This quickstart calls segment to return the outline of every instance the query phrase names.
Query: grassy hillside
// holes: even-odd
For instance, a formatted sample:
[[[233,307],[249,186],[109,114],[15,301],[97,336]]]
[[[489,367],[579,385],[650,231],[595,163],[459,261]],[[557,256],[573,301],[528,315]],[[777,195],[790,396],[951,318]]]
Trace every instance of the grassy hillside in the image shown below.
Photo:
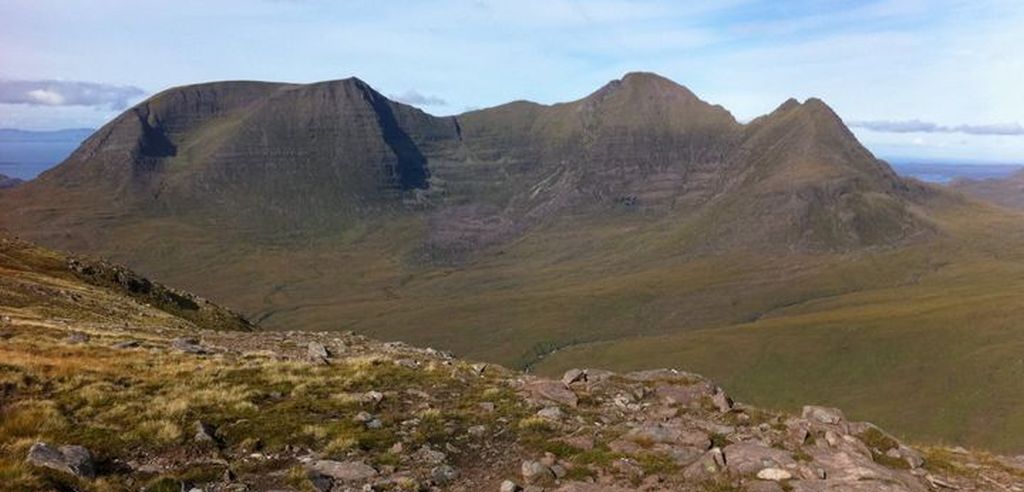
[[[0,478],[0,488],[22,491],[130,491],[347,490],[406,491],[523,489],[518,484],[559,492],[672,490],[686,492],[790,490],[877,490],[922,492],[939,486],[973,491],[995,486],[1004,491],[1024,479],[1024,463],[1011,457],[933,446],[910,446],[870,423],[847,419],[839,408],[805,407],[799,416],[767,411],[734,401],[712,382],[694,373],[662,370],[617,374],[605,371],[569,372],[560,381],[534,377],[489,364],[472,363],[438,350],[381,342],[350,333],[314,332],[251,332],[194,322],[139,300],[133,290],[77,276],[74,259],[16,241],[0,242]],[[145,280],[120,268],[121,276]]]
[[[951,206],[932,217],[945,234],[921,244],[837,254],[805,253],[766,255],[735,251],[703,256],[679,254],[701,239],[690,221],[626,212],[597,218],[579,215],[532,231],[514,242],[489,249],[468,262],[444,268],[423,261],[416,239],[427,225],[421,218],[402,215],[356,227],[331,237],[255,239],[240,235],[212,236],[178,223],[149,223],[111,230],[122,240],[114,256],[160,278],[237,307],[271,330],[336,329],[452,350],[458,354],[552,374],[571,366],[629,369],[663,366],[690,368],[713,376],[733,392],[754,403],[788,410],[806,400],[838,404],[858,417],[881,422],[909,438],[1017,451],[1024,449],[1019,426],[1024,425],[1024,387],[1019,385],[1019,349],[1024,336],[1017,321],[1024,318],[1024,217],[973,203],[968,210]],[[179,239],[173,243],[158,240],[169,233]]]

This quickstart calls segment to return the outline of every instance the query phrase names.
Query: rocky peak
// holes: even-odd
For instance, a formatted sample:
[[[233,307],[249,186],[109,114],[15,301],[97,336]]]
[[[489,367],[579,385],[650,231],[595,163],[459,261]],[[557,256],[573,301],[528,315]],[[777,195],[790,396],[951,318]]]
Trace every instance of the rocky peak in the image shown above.
[[[659,75],[646,72],[632,72],[610,82],[595,92],[576,103],[580,111],[591,113],[612,124],[661,126],[662,131],[676,129],[691,130],[702,127],[717,127],[722,131],[728,132],[736,123],[731,113],[720,106],[707,103],[699,98],[687,88]]]

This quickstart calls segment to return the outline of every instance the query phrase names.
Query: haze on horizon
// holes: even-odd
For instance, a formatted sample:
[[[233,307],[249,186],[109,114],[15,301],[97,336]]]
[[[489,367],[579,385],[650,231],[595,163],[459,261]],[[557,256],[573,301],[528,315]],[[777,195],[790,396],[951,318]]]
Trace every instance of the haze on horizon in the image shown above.
[[[876,154],[887,157],[987,162],[1024,162],[1024,91],[1020,91],[1019,74],[1024,73],[1024,4],[1008,0],[937,0],[809,1],[727,0],[713,4],[659,0],[530,0],[511,2],[476,0],[396,1],[392,2],[295,0],[148,3],[108,0],[85,3],[13,0],[0,7],[0,127],[31,129],[98,127],[131,104],[170,86],[215,80],[246,79],[309,82],[357,76],[392,97],[435,114],[451,114],[519,99],[550,103],[579,98],[630,70],[654,71],[687,86],[705,100],[725,106],[741,121],[767,113],[789,97],[820,97],[829,103]]]

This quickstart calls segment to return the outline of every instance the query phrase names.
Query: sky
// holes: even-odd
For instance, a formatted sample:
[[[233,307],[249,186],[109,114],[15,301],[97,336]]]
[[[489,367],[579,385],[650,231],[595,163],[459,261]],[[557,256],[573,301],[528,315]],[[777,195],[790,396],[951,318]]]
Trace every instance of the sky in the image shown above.
[[[713,1],[653,0],[155,0],[4,0],[0,5],[0,128],[45,129],[98,127],[130,105],[169,87],[206,81],[247,79],[310,82],[358,76],[385,94],[441,116],[520,99],[549,103],[578,99],[630,71],[654,71],[688,87],[705,100],[724,106],[743,122],[770,111],[789,98],[820,97],[833,107],[869,148],[881,157],[966,162],[1024,162],[1024,2],[1017,0],[721,0]]]

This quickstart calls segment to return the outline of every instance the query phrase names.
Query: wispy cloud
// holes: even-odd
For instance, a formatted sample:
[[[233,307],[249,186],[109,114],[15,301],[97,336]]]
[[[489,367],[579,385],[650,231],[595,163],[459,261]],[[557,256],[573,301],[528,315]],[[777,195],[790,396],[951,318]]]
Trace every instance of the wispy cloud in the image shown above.
[[[0,103],[11,104],[21,104],[39,106],[84,106],[107,107],[114,109],[123,109],[133,100],[146,94],[146,91],[134,86],[123,86],[89,82],[53,80],[0,80]]]
[[[431,95],[424,95],[415,90],[410,89],[400,94],[395,94],[388,96],[392,99],[406,104],[418,106],[446,106],[449,102],[439,97]]]
[[[864,121],[851,121],[848,126],[867,129],[878,132],[893,133],[960,133],[972,135],[985,135],[1024,136],[1024,127],[1017,123],[999,124],[967,125],[946,126],[914,119],[916,120],[892,121],[886,120]]]

